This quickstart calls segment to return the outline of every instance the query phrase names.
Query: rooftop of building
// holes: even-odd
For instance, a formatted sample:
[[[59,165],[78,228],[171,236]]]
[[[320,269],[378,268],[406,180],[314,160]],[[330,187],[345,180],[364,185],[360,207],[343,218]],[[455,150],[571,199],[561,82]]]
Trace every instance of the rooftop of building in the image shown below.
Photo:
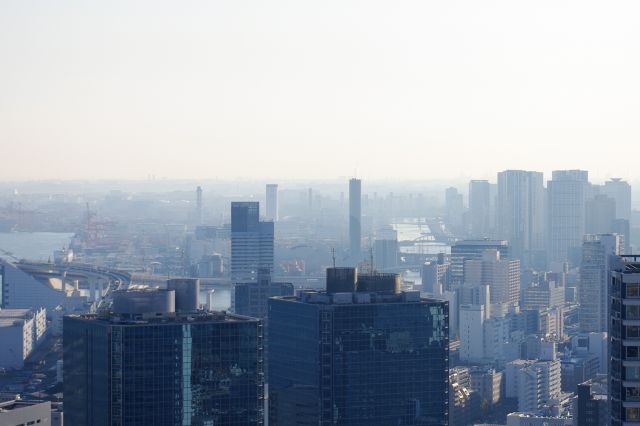
[[[51,404],[47,401],[43,401],[39,400],[31,401],[33,400],[26,401],[21,399],[20,395],[12,394],[0,393],[0,414],[21,408],[22,408],[39,404]]]
[[[191,312],[167,312],[152,314],[120,314],[111,312],[102,314],[76,314],[68,315],[65,317],[89,321],[93,321],[108,324],[133,325],[167,325],[185,323],[229,323],[252,322],[258,322],[259,320],[255,318],[234,314],[224,311],[213,311],[199,310]]]
[[[377,304],[400,303],[445,303],[445,300],[434,299],[421,297],[419,291],[402,291],[398,293],[376,292],[345,292],[329,293],[322,291],[309,291],[301,291],[297,296],[283,296],[275,297],[275,299],[308,304],[337,305]]]

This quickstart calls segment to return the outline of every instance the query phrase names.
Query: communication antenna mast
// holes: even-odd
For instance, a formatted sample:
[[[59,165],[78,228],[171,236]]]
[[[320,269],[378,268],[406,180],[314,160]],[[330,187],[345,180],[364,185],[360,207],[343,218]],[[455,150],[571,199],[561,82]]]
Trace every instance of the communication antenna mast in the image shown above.
[[[333,267],[335,270],[336,264],[336,259],[335,252],[335,248],[333,248],[331,249],[332,255],[332,261]]]

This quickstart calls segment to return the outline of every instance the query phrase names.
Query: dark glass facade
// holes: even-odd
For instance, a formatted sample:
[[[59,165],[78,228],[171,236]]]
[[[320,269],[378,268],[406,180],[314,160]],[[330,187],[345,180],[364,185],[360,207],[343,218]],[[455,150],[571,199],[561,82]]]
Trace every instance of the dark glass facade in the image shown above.
[[[609,333],[609,351],[610,358],[609,373],[610,381],[609,385],[611,426],[634,425],[640,425],[640,256],[618,256],[613,258],[610,277],[610,291],[611,301]]]
[[[64,318],[64,384],[65,424],[74,425],[231,425],[263,425],[262,327],[260,321],[232,315],[199,313],[182,318],[170,318],[125,322],[86,316],[70,316]]]
[[[405,294],[341,294],[320,294],[310,297],[305,296],[269,299],[269,372],[270,424],[275,425],[448,425],[448,302],[415,298],[410,301]]]

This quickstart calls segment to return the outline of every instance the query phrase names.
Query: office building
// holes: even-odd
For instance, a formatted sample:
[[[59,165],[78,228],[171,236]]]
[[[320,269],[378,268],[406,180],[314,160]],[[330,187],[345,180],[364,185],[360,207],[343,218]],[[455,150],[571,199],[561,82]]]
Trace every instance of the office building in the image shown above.
[[[482,285],[486,285],[490,287],[491,299],[491,303],[503,303],[511,305],[518,305],[520,298],[520,260],[501,259],[499,250],[492,249],[483,251],[481,259],[464,260],[464,287],[470,287]]]
[[[610,289],[611,305],[609,336],[610,340],[609,355],[610,363],[609,370],[610,414],[610,426],[616,426],[640,424],[640,324],[640,269],[640,256],[625,255],[614,258],[611,265]]]
[[[543,174],[539,172],[516,170],[506,170],[498,174],[498,193],[496,209],[497,225],[497,237],[508,240],[511,248],[511,254],[513,258],[520,259],[525,267],[538,266],[543,266],[546,262],[545,245],[545,214],[544,209],[545,203]]]
[[[231,207],[231,282],[241,282],[256,281],[258,269],[265,269],[273,273],[274,261],[274,222],[263,222],[259,220],[259,202],[232,202]]]
[[[494,406],[500,402],[502,398],[502,386],[504,378],[503,372],[494,369],[489,367],[479,367],[477,366],[470,369],[470,378],[471,388],[476,394],[481,402],[481,405]]]
[[[266,184],[266,214],[265,216],[267,221],[275,222],[279,220],[278,191],[278,184]]]
[[[463,196],[455,187],[450,187],[445,190],[445,213],[447,222],[453,229],[453,230],[458,232],[462,230],[464,209],[463,202]]]
[[[501,260],[510,258],[510,249],[507,240],[497,240],[481,239],[479,240],[464,240],[456,242],[451,246],[451,264],[450,268],[451,278],[451,286],[453,290],[464,285],[464,264],[465,260],[473,260],[482,259],[484,250],[493,249],[499,251]]]
[[[602,188],[602,193],[614,199],[616,206],[616,212],[615,217],[618,219],[622,219],[630,221],[631,217],[631,187],[628,182],[624,181],[619,178],[614,178],[606,182]]]
[[[470,372],[468,367],[454,367],[450,369],[449,382],[449,425],[466,425],[470,424],[472,419],[478,411],[479,407],[479,402],[477,397],[471,388]]]
[[[374,269],[383,272],[391,270],[397,267],[398,263],[398,247],[397,232],[390,228],[383,228],[378,231],[374,243],[374,248],[373,252],[374,256]]]
[[[204,425],[209,424],[232,425],[263,425],[262,327],[260,320],[221,312],[175,310],[177,306],[189,306],[190,292],[185,289],[171,290],[140,289],[114,292],[112,313],[103,315],[72,315],[64,317],[63,355],[65,424],[72,426],[81,425]]]
[[[579,263],[580,249],[585,231],[586,200],[589,187],[588,172],[580,170],[561,170],[552,172],[552,179],[548,183],[549,223],[549,259],[553,262],[564,262],[568,260],[573,264]]]
[[[421,298],[418,292],[397,292],[393,280],[384,280],[387,291],[371,292],[362,289],[358,278],[357,291],[332,293],[306,291],[294,297],[273,298],[269,300],[269,423],[281,426],[331,424],[354,425],[444,425],[448,424],[449,375],[448,302]]]
[[[434,297],[441,297],[446,290],[450,288],[450,263],[445,260],[445,256],[442,253],[438,255],[437,260],[428,261],[422,266],[421,273],[422,291],[430,294]]]
[[[605,380],[590,380],[578,385],[577,396],[577,408],[575,418],[574,426],[600,426],[608,424],[609,420],[609,408],[606,378]]]
[[[491,197],[491,184],[486,180],[471,180],[469,186],[469,205],[470,227],[470,233],[473,238],[486,238],[490,236],[492,232],[491,225],[492,208]]]
[[[564,281],[562,274],[550,273],[535,274],[534,281],[529,283],[528,287],[523,290],[523,301],[522,308],[525,310],[534,310],[560,307],[564,305],[565,301],[565,290]]]
[[[588,234],[605,234],[612,233],[615,219],[616,208],[614,199],[608,196],[600,194],[586,201],[586,221],[585,232]]]
[[[292,283],[282,282],[273,282],[268,271],[258,271],[258,278],[256,282],[240,283],[234,284],[234,312],[237,314],[261,319],[265,319],[267,315],[267,302],[270,297],[281,296],[292,296],[294,293],[294,288]]]
[[[506,426],[574,426],[573,419],[569,416],[555,416],[551,413],[529,413],[515,412],[507,414],[507,421]]]
[[[580,267],[580,284],[578,288],[578,293],[580,308],[580,330],[584,332],[604,332],[608,331],[609,315],[608,309],[609,303],[608,281],[611,257],[620,254],[622,246],[620,236],[611,234],[603,234],[599,235],[585,235],[582,248],[582,259]]]
[[[350,252],[351,260],[354,265],[358,263],[362,260],[361,249],[362,216],[361,209],[361,180],[353,178],[349,182],[349,230]]]

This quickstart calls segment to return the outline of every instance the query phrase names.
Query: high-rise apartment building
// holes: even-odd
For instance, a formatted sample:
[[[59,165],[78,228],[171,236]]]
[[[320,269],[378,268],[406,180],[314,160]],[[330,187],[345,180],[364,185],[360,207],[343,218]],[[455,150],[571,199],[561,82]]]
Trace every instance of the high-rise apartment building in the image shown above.
[[[612,262],[610,282],[611,307],[609,331],[609,357],[610,361],[609,370],[610,426],[619,426],[640,424],[640,256],[630,255],[616,257]]]
[[[189,294],[179,289],[122,291],[114,293],[112,313],[103,316],[91,314],[65,316],[64,321],[63,354],[64,358],[64,422],[69,426],[92,425],[96,426],[127,425],[263,425],[262,327],[259,320],[236,315],[196,310],[176,311],[175,304],[185,306],[180,300]]]
[[[577,170],[558,170],[552,172],[552,179],[548,183],[549,225],[549,259],[553,262],[564,262],[568,260],[574,263],[579,262],[581,246],[586,227],[586,203],[589,186],[587,171]]]
[[[273,273],[274,259],[274,222],[263,222],[259,220],[259,202],[232,202],[231,207],[231,278],[233,282],[241,282],[256,281],[259,268]]]
[[[506,383],[506,396],[511,398],[515,397],[518,401],[518,412],[535,413],[554,400],[559,398],[561,393],[561,364],[554,354],[550,357],[544,357],[538,360],[515,360],[507,364],[505,369]]]
[[[513,258],[520,259],[524,266],[540,266],[546,263],[545,246],[545,213],[544,209],[545,203],[543,174],[539,172],[516,170],[506,170],[498,174],[497,221],[497,237],[508,240]]]
[[[471,180],[469,186],[469,202],[470,234],[475,238],[485,238],[491,236],[491,217],[492,213],[491,204],[491,184],[486,180]]]
[[[265,218],[269,221],[275,222],[279,220],[278,190],[278,184],[266,184],[266,213]]]
[[[612,257],[621,254],[622,242],[620,236],[612,234],[603,234],[593,235],[589,234],[584,237],[582,248],[582,258],[580,268],[580,281],[578,289],[578,296],[580,307],[580,329],[584,332],[607,332],[609,322],[609,273]]]
[[[361,261],[361,222],[362,218],[361,207],[361,180],[353,178],[349,182],[349,230],[350,254],[352,263],[356,264]]]
[[[296,296],[269,299],[269,409],[270,423],[280,425],[388,425],[393,424],[416,425],[448,425],[449,362],[448,357],[448,302],[421,298],[418,292],[398,292],[394,280],[382,279],[377,292],[364,289],[374,287],[373,280],[364,285],[351,273],[342,267],[331,286],[345,291],[348,285],[355,285],[350,292],[331,293],[306,291]]]

